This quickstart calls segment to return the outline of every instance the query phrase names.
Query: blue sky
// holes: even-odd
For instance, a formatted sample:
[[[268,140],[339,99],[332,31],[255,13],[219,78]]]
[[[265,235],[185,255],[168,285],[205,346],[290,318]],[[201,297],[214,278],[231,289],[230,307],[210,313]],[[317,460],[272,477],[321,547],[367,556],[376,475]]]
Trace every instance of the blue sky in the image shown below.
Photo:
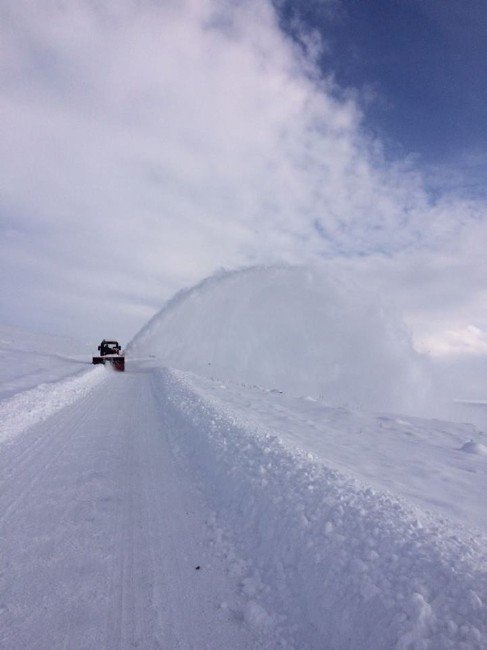
[[[479,174],[486,171],[487,115],[487,3],[482,0],[342,0],[335,2],[285,0],[277,3],[285,28],[292,32],[297,17],[310,29],[317,30],[329,46],[320,58],[320,66],[324,73],[333,74],[341,86],[362,90],[367,98],[372,91],[375,96],[366,106],[366,119],[369,126],[383,137],[394,155],[417,154],[424,165],[473,166]]]
[[[28,0],[4,0],[0,4],[0,112],[0,314],[2,322],[55,333],[130,338],[173,293],[219,270],[258,264],[320,264],[325,260],[365,281],[370,288],[398,305],[422,349],[449,354],[485,354],[487,347],[487,257],[487,199],[481,182],[485,175],[485,89],[483,28],[486,10],[475,3],[328,0],[275,6],[270,0],[118,0],[33,3]]]

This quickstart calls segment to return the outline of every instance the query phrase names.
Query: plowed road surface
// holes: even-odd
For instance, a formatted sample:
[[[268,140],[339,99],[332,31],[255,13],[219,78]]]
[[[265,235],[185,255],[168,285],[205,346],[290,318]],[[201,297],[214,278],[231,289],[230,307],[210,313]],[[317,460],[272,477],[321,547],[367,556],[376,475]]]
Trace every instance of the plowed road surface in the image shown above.
[[[5,649],[106,648],[260,648],[261,644],[239,614],[237,579],[229,575],[208,521],[212,516],[176,443],[182,424],[150,372],[120,374],[110,373],[88,394],[3,444],[0,465],[0,506],[2,559],[0,613],[0,647]]]

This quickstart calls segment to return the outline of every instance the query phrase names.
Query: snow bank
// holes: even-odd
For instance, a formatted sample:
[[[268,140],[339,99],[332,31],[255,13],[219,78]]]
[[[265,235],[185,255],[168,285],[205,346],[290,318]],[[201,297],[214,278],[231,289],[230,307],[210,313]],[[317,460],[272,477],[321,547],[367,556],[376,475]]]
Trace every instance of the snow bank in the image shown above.
[[[65,378],[79,371],[83,365],[91,362],[92,348],[88,345],[70,338],[31,332],[8,326],[0,325],[0,399],[4,399],[43,383],[51,383]]]
[[[89,371],[58,382],[41,384],[34,388],[18,394],[11,398],[0,401],[0,443],[21,433],[30,427],[46,419],[59,410],[73,403],[84,396],[107,376],[107,370],[100,366]]]
[[[135,338],[130,347],[133,356],[156,356],[163,364],[209,376],[279,388],[292,394],[320,396],[331,404],[345,404],[370,409],[407,409],[416,404],[423,388],[418,357],[413,350],[409,337],[401,323],[382,303],[379,297],[369,293],[362,287],[334,274],[332,270],[313,270],[300,267],[255,268],[224,273],[210,278],[193,288],[179,293],[159,312]]]
[[[202,395],[195,395],[181,375],[160,370],[160,390],[166,394],[167,418],[177,418],[179,434],[174,442],[190,457],[203,489],[216,509],[219,526],[233,534],[232,540],[239,553],[247,558],[245,566],[234,567],[242,579],[242,589],[251,595],[255,605],[249,604],[249,620],[265,619],[280,611],[278,623],[296,636],[287,639],[291,647],[314,648],[328,647],[367,650],[419,648],[442,649],[478,649],[487,647],[487,600],[485,540],[468,535],[408,507],[401,500],[369,488],[365,490],[339,473],[314,462],[305,455],[286,450],[275,437],[264,430],[251,430],[213,407]]]
[[[308,398],[293,398],[277,391],[206,378],[184,371],[184,380],[219,411],[245,422],[246,426],[262,428],[275,434],[281,443],[292,450],[299,449],[311,454],[314,459],[341,473],[352,476],[368,487],[389,492],[409,503],[466,527],[487,534],[487,509],[484,504],[487,491],[487,435],[471,424],[461,424],[402,415],[373,413],[327,406],[320,401]]]

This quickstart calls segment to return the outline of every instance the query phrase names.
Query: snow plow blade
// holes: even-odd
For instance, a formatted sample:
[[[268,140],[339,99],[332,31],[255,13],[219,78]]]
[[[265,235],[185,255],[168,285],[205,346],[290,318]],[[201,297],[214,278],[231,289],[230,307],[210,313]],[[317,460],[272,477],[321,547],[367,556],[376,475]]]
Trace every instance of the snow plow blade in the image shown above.
[[[115,370],[120,371],[125,371],[125,358],[122,356],[97,356],[92,358],[92,364],[110,364]]]

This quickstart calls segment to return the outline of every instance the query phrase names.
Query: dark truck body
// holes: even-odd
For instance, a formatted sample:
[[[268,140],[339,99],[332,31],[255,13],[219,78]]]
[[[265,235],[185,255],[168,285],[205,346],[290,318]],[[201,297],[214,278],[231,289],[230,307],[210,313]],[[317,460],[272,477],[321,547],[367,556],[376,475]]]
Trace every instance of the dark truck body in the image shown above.
[[[100,354],[99,356],[94,356],[92,360],[92,364],[109,364],[117,371],[125,371],[125,359],[123,353],[122,355],[121,347],[117,341],[111,340],[103,340],[98,347]]]

